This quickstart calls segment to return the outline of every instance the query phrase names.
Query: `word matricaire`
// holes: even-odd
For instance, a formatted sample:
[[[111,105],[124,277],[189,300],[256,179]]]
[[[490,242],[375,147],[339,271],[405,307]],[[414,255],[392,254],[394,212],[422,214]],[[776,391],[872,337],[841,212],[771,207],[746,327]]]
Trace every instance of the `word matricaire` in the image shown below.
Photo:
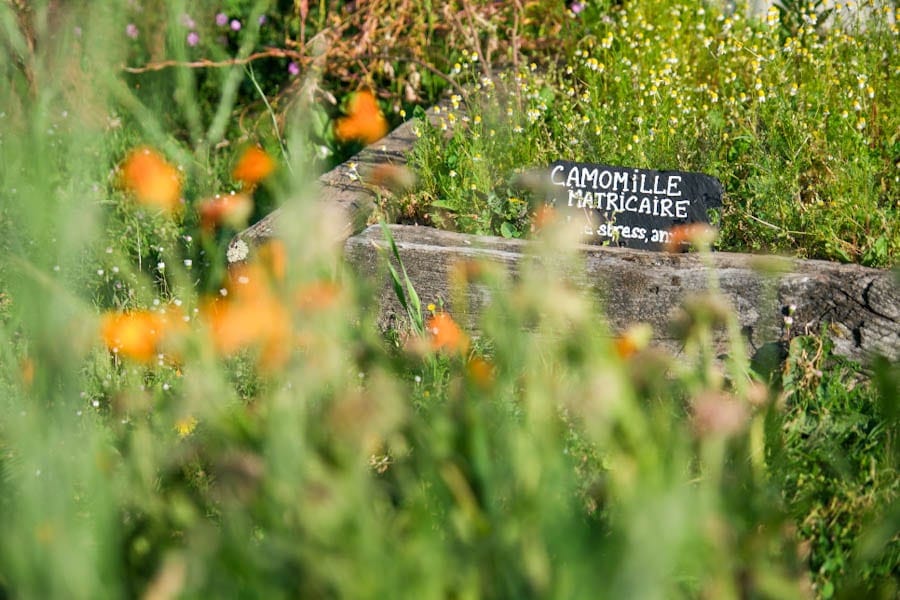
[[[691,200],[685,197],[681,188],[682,175],[673,173],[649,174],[638,169],[612,169],[595,166],[555,164],[552,168],[550,176],[552,185],[563,186],[568,190],[568,207],[589,208],[619,213],[624,212],[682,219],[687,218]]]

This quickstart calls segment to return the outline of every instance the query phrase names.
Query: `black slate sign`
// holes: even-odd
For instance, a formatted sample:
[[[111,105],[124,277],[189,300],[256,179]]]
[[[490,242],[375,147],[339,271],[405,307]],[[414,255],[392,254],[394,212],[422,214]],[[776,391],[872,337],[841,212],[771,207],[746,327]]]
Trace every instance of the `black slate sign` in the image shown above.
[[[556,161],[549,166],[549,197],[546,201],[573,219],[584,219],[584,235],[589,243],[614,245],[651,250],[663,250],[673,227],[690,223],[709,223],[709,210],[720,208],[722,203],[722,184],[715,178],[704,174],[678,171],[663,171],[564,161]]]

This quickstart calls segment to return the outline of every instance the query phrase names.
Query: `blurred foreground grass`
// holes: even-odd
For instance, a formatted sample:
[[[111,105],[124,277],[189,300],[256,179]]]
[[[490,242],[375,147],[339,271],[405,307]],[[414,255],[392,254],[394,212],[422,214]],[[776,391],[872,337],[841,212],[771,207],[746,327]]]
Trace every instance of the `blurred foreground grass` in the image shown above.
[[[22,78],[20,43],[8,4],[0,12],[8,42],[0,100],[0,354],[0,598],[189,597],[715,597],[895,597],[900,556],[897,461],[898,367],[876,362],[872,381],[828,354],[826,341],[797,338],[785,364],[768,377],[753,373],[736,339],[730,358],[717,361],[704,343],[713,328],[735,329],[734,317],[713,292],[685,308],[684,354],[676,358],[647,345],[640,328],[612,340],[593,302],[535,261],[514,280],[490,265],[461,264],[455,282],[486,284],[495,298],[474,341],[440,308],[440,299],[422,298],[412,328],[383,334],[376,329],[372,286],[344,269],[324,216],[306,187],[313,176],[303,117],[286,124],[283,159],[275,170],[255,151],[216,154],[207,144],[179,141],[160,124],[163,107],[144,104],[112,69],[124,51],[108,32],[125,30],[125,16],[106,6],[63,17],[79,21],[35,20],[42,51],[29,67],[36,85]],[[225,243],[249,202],[264,195],[285,201],[284,235],[249,264],[226,273]],[[550,226],[533,250],[578,261],[563,232]],[[190,110],[191,78],[176,78],[184,88],[178,110]]]

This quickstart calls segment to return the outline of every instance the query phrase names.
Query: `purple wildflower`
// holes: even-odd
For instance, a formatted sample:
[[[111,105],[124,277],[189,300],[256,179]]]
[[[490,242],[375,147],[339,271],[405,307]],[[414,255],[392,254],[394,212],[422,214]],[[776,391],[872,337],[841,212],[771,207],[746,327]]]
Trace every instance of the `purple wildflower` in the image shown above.
[[[127,36],[132,39],[137,39],[138,35],[139,35],[139,31],[137,27],[134,23],[129,23],[126,27],[125,31]]]
[[[236,19],[232,19],[230,23],[230,28],[234,31],[238,31],[240,30],[242,26],[240,21]]]
[[[259,25],[261,26],[267,23],[267,17],[265,14],[261,14],[258,20]]]
[[[294,62],[293,61],[289,63],[288,67],[288,71],[291,76],[296,76],[300,73],[300,69],[298,65]]]
[[[218,26],[222,27],[228,24],[228,16],[224,13],[218,13],[215,18],[215,21]]]
[[[186,40],[188,45],[192,47],[196,46],[199,42],[199,36],[197,32],[191,31],[187,36]]]
[[[578,14],[584,10],[585,6],[586,5],[582,2],[574,2],[570,5],[570,9],[574,14]]]
[[[195,21],[186,13],[181,16],[181,22],[184,27],[188,29],[195,29],[196,25]]]

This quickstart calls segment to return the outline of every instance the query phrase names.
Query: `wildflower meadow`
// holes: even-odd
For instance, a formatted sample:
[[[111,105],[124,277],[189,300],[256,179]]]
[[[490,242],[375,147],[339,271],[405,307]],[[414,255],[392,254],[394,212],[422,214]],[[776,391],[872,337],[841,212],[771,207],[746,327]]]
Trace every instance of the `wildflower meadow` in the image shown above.
[[[707,260],[713,252],[739,251],[851,262],[897,272],[900,232],[900,111],[897,9],[891,2],[782,2],[762,10],[731,2],[616,0],[573,2],[261,0],[86,2],[4,0],[0,10],[0,598],[895,598],[900,590],[899,365],[889,357],[873,355],[860,364],[837,355],[827,328],[776,341],[780,353],[767,362],[747,354],[734,310],[709,269],[709,290],[686,300],[672,321],[678,352],[655,345],[648,323],[613,332],[599,303],[545,260],[524,260],[515,274],[494,263],[463,259],[451,267],[451,284],[459,293],[476,286],[491,298],[475,329],[447,308],[449,299],[420,296],[386,225],[378,276],[364,277],[343,260],[342,224],[318,194],[317,177],[411,119],[417,136],[406,167],[366,173],[356,184],[377,189],[371,223],[408,223],[528,240],[528,254],[575,268],[584,260],[578,238],[546,208],[528,174],[558,159],[700,172],[720,179],[724,206],[711,225],[679,229],[672,236]],[[256,246],[234,236],[279,208],[277,235]],[[377,298],[388,281],[405,313],[385,325]],[[723,331],[728,352],[714,353],[710,340]]]

